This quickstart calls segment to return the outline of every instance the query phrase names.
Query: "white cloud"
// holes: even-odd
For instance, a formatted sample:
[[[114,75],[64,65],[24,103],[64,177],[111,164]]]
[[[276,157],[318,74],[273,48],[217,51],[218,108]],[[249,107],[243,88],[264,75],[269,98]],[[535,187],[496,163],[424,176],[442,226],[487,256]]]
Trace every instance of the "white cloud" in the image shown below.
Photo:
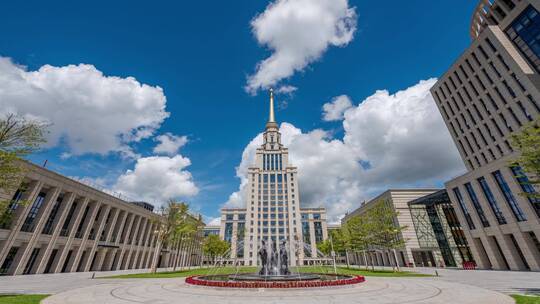
[[[290,77],[297,71],[301,71],[312,62],[317,61],[330,46],[346,46],[353,38],[356,27],[356,15],[355,8],[350,8],[347,0],[276,0],[267,7],[265,11],[254,18],[251,23],[252,31],[259,44],[268,47],[272,53],[269,57],[258,63],[255,74],[248,77],[248,82],[245,89],[252,94],[261,89],[276,85],[280,80]]]
[[[136,157],[129,144],[151,136],[169,115],[165,110],[166,98],[161,88],[139,83],[134,77],[124,78],[104,75],[92,65],[84,64],[55,67],[47,64],[34,71],[28,71],[25,67],[14,64],[9,58],[0,57],[0,112],[12,112],[50,122],[48,146],[55,146],[61,143],[67,145],[66,155],[80,155],[86,153],[106,154],[110,152],[119,152],[132,157]]]
[[[122,175],[118,179],[112,190],[118,192],[134,199],[147,201],[158,206],[169,199],[174,198],[188,197],[196,195],[199,190],[193,181],[191,173],[184,169],[191,164],[190,159],[177,155],[173,157],[163,156],[156,156],[141,158],[138,159],[133,170],[128,170]]]
[[[160,143],[154,147],[153,152],[159,154],[176,155],[179,150],[182,147],[187,144],[188,140],[187,136],[177,136],[170,133],[165,133],[167,134],[159,135],[154,139]]]
[[[208,222],[207,226],[219,226],[221,223],[221,217],[215,217],[217,218],[213,218]]]
[[[284,86],[280,86],[276,91],[277,93],[282,94],[291,95],[295,92],[296,92],[298,88],[294,86],[288,85],[282,85]]]
[[[352,107],[352,103],[349,97],[345,95],[339,95],[341,96],[334,97],[331,102],[323,104],[323,120],[328,121],[335,121],[343,119],[343,115],[345,111]]]
[[[300,199],[302,206],[325,206],[332,221],[336,221],[346,212],[357,208],[363,200],[367,200],[384,190],[397,187],[433,187],[438,183],[463,172],[464,168],[459,156],[429,91],[435,80],[431,79],[391,95],[386,91],[378,91],[357,106],[353,106],[345,111],[343,124],[345,131],[344,139],[332,139],[326,131],[318,129],[305,133],[288,123],[282,123],[280,129],[284,145],[288,147],[292,164],[298,167],[299,175]],[[240,190],[231,195],[225,206],[241,207],[245,205],[243,199],[247,181],[247,168],[253,164],[256,149],[263,141],[260,133],[244,150],[241,163],[237,169],[237,175],[241,180]]]

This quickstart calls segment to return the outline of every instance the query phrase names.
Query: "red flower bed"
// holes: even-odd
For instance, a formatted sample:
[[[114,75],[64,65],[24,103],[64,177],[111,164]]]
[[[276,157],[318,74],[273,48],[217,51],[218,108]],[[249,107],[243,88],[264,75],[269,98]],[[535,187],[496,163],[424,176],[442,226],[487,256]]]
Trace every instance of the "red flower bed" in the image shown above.
[[[301,288],[320,287],[335,286],[356,284],[364,282],[365,278],[362,276],[353,276],[349,278],[329,281],[288,281],[280,282],[258,281],[215,281],[200,279],[204,276],[191,276],[186,279],[186,283],[201,286],[229,288]]]

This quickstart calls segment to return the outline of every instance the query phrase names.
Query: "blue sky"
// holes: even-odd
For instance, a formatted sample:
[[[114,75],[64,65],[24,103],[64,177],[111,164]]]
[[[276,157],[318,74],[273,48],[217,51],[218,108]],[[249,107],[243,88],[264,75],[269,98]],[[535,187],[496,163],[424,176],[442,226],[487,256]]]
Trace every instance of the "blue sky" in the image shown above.
[[[219,216],[219,209],[239,187],[236,167],[242,162],[242,153],[250,141],[263,129],[267,114],[267,93],[260,90],[256,96],[245,91],[247,77],[255,72],[256,64],[271,54],[271,50],[258,44],[249,22],[268,7],[269,1],[239,0],[234,1],[92,1],[83,3],[76,1],[12,1],[3,5],[0,15],[0,56],[11,58],[12,63],[26,67],[26,71],[34,71],[47,64],[58,67],[82,63],[92,65],[106,76],[133,77],[140,83],[161,87],[166,98],[166,110],[171,115],[154,130],[155,135],[167,133],[188,137],[188,143],[180,149],[180,154],[192,163],[187,167],[198,190],[197,194],[183,197],[207,217]],[[468,32],[475,1],[458,0],[448,1],[365,1],[349,0],[348,8],[355,8],[357,25],[353,40],[340,47],[330,46],[320,58],[277,84],[294,86],[298,89],[291,95],[283,94],[277,97],[281,105],[276,114],[279,121],[288,122],[305,133],[318,129],[326,130],[333,138],[341,140],[345,133],[342,121],[322,121],[322,107],[336,96],[347,95],[355,106],[379,90],[397,91],[407,89],[420,81],[440,76],[470,43]],[[48,167],[65,175],[100,179],[104,187],[112,187],[119,175],[132,168],[137,160],[114,152],[101,154],[87,153],[61,159],[61,153],[70,153],[70,146],[61,140],[59,144],[31,157],[38,164],[48,159]],[[139,157],[150,157],[156,144],[153,136],[129,144]],[[379,189],[395,185],[417,185],[413,180],[384,183],[364,193],[367,197]],[[434,181],[430,176],[429,183],[439,185],[445,180]]]

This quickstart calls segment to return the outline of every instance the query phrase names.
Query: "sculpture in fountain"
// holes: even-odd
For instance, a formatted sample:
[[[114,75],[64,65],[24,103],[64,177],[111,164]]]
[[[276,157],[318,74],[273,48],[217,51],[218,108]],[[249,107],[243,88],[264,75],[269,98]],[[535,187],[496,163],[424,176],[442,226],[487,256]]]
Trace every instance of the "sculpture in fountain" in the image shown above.
[[[264,240],[262,240],[261,247],[258,252],[259,257],[261,261],[261,266],[262,266],[259,272],[259,275],[268,275],[268,266],[267,268],[268,260],[268,253],[266,249],[266,244]]]
[[[283,275],[289,275],[290,273],[288,265],[288,255],[286,249],[286,242],[284,239],[281,244],[279,253],[280,257],[280,264],[281,262],[280,269],[280,273]]]

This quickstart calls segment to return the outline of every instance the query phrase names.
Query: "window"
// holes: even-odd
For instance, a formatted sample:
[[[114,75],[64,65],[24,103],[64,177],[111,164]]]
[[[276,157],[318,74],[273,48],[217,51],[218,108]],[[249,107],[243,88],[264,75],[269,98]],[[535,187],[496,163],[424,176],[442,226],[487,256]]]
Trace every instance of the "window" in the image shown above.
[[[19,247],[11,247],[1,267],[0,268],[0,274],[6,274],[9,270],[10,269],[12,264],[19,249]]]
[[[233,229],[233,224],[231,223],[226,223],[225,227],[224,240],[230,243],[232,239]]]
[[[313,215],[313,219],[319,220],[320,218],[321,220],[321,214],[317,213],[314,213]]]
[[[480,184],[484,194],[493,212],[497,221],[500,225],[507,224],[506,219],[505,219],[495,198],[489,187],[488,183],[484,177],[481,177],[477,179],[478,183]]]
[[[537,193],[527,176],[523,170],[519,165],[515,165],[510,168],[512,172],[514,177],[518,183],[525,194],[527,194],[527,197],[538,217],[540,218],[540,198],[530,196],[537,194]]]
[[[321,243],[323,240],[323,234],[322,223],[320,222],[314,222],[315,238],[316,243]]]
[[[464,185],[471,201],[476,210],[481,222],[484,227],[489,227],[490,225],[487,219],[478,199],[471,184],[467,183]]]
[[[238,216],[238,220],[243,221],[245,221],[246,217],[246,215],[244,214],[239,214]]]
[[[540,67],[540,15],[536,9],[533,6],[529,5],[510,27],[506,32],[509,37],[528,60],[538,71]]]
[[[42,192],[39,193],[39,194],[32,205],[30,210],[21,229],[21,231],[28,232],[33,232],[34,226],[34,221],[41,207],[42,206],[46,196],[46,193]]]
[[[465,218],[466,218],[467,223],[470,230],[474,230],[476,229],[473,221],[472,220],[471,216],[461,194],[460,190],[457,187],[453,189],[453,191],[458,201],[460,208],[463,213]]]
[[[59,196],[56,201],[55,204],[52,209],[45,225],[42,231],[43,234],[51,234],[52,232],[53,225],[55,218],[57,214],[63,198],[62,196]]]
[[[496,181],[498,185],[513,213],[517,221],[526,221],[526,217],[525,215],[519,206],[510,188],[506,182],[501,172],[498,170],[492,173],[492,174]]]

